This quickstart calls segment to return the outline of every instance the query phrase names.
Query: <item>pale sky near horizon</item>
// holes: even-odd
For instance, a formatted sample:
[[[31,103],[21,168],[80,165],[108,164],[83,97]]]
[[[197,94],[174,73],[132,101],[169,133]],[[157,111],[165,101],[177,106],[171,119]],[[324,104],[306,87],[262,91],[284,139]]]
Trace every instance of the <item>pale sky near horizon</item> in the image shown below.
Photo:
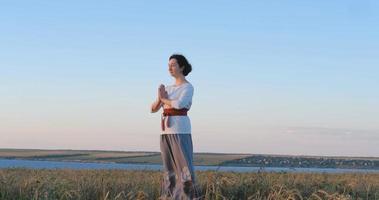
[[[364,156],[379,156],[379,1],[224,1],[196,1],[186,2],[164,1],[38,1],[1,1],[0,9],[0,148],[78,149],[120,150],[131,151],[159,151],[160,115],[149,113],[150,105],[155,99],[159,84],[172,84],[173,80],[167,70],[168,57],[173,53],[183,53],[193,65],[193,71],[187,78],[195,87],[192,109],[189,114],[192,122],[192,134],[195,152],[253,153],[266,154]]]

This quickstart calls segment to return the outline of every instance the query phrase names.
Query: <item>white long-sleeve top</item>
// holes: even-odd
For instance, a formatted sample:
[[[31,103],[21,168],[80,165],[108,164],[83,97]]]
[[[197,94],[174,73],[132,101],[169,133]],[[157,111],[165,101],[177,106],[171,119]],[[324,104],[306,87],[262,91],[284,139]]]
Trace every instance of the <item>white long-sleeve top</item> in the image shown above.
[[[190,109],[192,104],[192,99],[194,91],[194,89],[191,83],[187,82],[182,84],[178,86],[172,85],[166,86],[165,89],[167,91],[168,95],[168,99],[171,100],[171,108],[180,109],[185,108]],[[165,130],[161,132],[163,133],[161,134],[186,134],[191,133],[191,124],[189,116],[170,116],[170,127],[165,127]],[[169,106],[165,105],[164,104],[163,108],[170,108]]]

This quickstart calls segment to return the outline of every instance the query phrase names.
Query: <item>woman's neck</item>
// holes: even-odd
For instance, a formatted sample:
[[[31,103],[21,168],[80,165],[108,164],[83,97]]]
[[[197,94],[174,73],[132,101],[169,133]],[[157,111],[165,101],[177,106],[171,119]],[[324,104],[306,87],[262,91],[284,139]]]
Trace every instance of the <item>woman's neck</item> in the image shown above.
[[[175,79],[175,85],[180,85],[188,82],[185,78],[184,76],[181,76]]]

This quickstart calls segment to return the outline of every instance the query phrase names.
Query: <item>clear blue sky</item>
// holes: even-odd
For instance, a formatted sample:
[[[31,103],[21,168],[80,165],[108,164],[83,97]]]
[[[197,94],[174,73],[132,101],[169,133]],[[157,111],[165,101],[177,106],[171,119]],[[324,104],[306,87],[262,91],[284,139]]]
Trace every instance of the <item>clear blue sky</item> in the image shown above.
[[[188,58],[194,68],[188,79],[195,87],[191,117],[195,152],[220,152],[278,154],[379,156],[379,10],[379,3],[375,1],[195,1],[188,2],[164,1],[46,1],[1,1],[0,9],[0,148],[93,149],[159,151],[159,114],[149,114],[150,105],[155,99],[159,84],[172,84],[173,80],[167,71],[168,57],[173,53],[182,53]]]

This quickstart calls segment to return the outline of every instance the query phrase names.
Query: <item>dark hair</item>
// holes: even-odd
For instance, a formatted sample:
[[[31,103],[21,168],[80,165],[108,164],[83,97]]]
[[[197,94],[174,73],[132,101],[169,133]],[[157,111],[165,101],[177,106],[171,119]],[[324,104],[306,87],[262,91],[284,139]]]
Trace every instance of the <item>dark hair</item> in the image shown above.
[[[183,75],[186,76],[192,71],[192,67],[190,63],[188,61],[183,55],[178,54],[174,54],[170,56],[169,60],[173,59],[177,59],[176,60],[180,68],[184,67],[183,71]]]

